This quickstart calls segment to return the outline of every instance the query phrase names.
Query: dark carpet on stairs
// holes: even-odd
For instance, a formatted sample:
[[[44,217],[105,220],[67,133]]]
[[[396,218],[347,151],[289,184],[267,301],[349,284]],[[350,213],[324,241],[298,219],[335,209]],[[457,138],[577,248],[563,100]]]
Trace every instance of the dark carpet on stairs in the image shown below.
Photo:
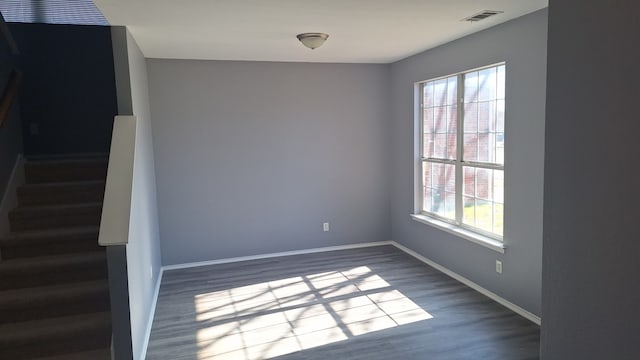
[[[37,359],[41,360],[110,359],[111,325],[105,250],[97,242],[107,168],[107,158],[84,158],[80,159],[60,159],[29,161],[25,163],[25,184],[17,189],[18,206],[9,212],[10,234],[0,240],[0,359]]]

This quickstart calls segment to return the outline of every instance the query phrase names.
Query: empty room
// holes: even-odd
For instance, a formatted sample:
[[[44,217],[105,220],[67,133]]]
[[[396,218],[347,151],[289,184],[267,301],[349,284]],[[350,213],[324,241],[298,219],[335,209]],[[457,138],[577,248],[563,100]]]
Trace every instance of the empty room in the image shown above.
[[[389,65],[372,63],[323,63],[183,60],[151,58],[147,62],[157,188],[163,275],[147,353],[147,359],[194,358],[230,359],[253,358],[311,359],[338,358],[466,358],[525,359],[538,357],[541,270],[546,34],[546,13],[543,9]],[[487,163],[464,174],[465,196],[458,234],[456,224],[455,170],[439,170],[444,161],[425,164],[422,158],[456,154],[455,126],[458,121],[467,125],[464,153]],[[364,44],[339,44],[339,35],[330,33],[323,46],[310,51],[293,36],[292,51],[309,60],[341,45],[336,54],[365,51],[368,38],[353,39]],[[357,8],[338,16],[364,22],[383,13]],[[485,296],[434,270],[420,259],[482,291]],[[457,94],[465,97],[465,116],[455,111]],[[461,21],[458,15],[454,22],[468,31],[480,25]],[[502,134],[502,114],[519,114],[505,120],[507,135]],[[433,148],[413,154],[417,144]],[[486,295],[520,312],[515,314]],[[426,20],[416,25],[415,32],[430,23]],[[296,255],[331,250],[313,255]]]
[[[637,213],[637,179],[627,168],[640,153],[629,146],[637,129],[635,99],[640,28],[630,0],[614,0],[610,6],[593,1],[517,0],[455,1],[365,1],[99,0],[74,2],[17,0],[0,2],[2,38],[0,120],[0,184],[4,195],[0,203],[0,358],[54,360],[93,359],[139,360],[488,359],[637,359],[639,260],[633,218]]]

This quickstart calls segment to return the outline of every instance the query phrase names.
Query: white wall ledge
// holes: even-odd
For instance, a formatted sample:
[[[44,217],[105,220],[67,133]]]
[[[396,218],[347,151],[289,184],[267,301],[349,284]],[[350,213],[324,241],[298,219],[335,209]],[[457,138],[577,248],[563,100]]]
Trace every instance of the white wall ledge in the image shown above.
[[[415,221],[432,226],[461,238],[490,249],[500,253],[505,253],[506,247],[504,243],[495,239],[491,238],[443,221],[420,214],[410,214],[411,218]]]
[[[136,116],[116,116],[114,122],[111,149],[109,159],[98,242],[100,246],[123,245],[128,244],[131,207],[131,200],[133,180],[133,169],[135,154],[136,128]]]

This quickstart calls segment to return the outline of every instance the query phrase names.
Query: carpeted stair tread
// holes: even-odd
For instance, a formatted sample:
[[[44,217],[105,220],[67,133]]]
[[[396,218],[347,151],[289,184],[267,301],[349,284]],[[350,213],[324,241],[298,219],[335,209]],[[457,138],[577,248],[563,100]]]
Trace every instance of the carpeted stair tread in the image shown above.
[[[70,187],[75,186],[99,186],[105,184],[105,180],[87,180],[83,181],[72,181],[52,182],[44,183],[28,184],[24,184],[19,187],[25,189],[42,189],[49,188],[53,189]]]
[[[105,251],[90,251],[58,255],[17,258],[0,261],[0,290],[5,290],[86,281],[107,278],[107,264]]]
[[[9,212],[10,225],[13,232],[29,230],[46,229],[79,226],[99,226],[102,209],[102,202],[92,202],[90,203],[69,204],[55,205],[43,205],[21,206],[14,209]]]
[[[99,226],[80,226],[76,227],[45,229],[15,232],[10,233],[4,238],[0,239],[0,247],[25,246],[31,246],[35,244],[63,241],[71,241],[77,238],[84,238],[90,236],[97,236],[99,232]]]
[[[21,186],[17,189],[18,201],[19,205],[58,204],[88,202],[99,202],[103,200],[105,184],[105,180],[92,180],[88,181],[54,182],[48,183],[26,184]]]
[[[54,285],[49,285],[27,288],[5,290],[0,292],[0,323],[12,323],[54,317],[67,316],[84,313],[108,311],[110,307],[108,281],[105,279],[100,280]]]
[[[71,211],[92,208],[101,208],[103,202],[84,202],[86,203],[72,204],[47,204],[39,205],[19,206],[9,212],[11,213],[15,213],[19,214],[49,211],[51,212],[64,211]]]
[[[0,263],[0,278],[4,275],[20,274],[27,273],[36,273],[51,270],[59,270],[63,268],[96,263],[102,263],[106,262],[106,254],[103,252],[84,252],[86,253],[69,254],[50,256],[46,256],[30,258],[5,260]]]
[[[110,315],[107,311],[98,313],[85,314],[56,318],[52,318],[8,324],[0,324],[0,349],[32,344],[45,340],[51,342],[61,339],[75,337],[81,338],[105,331],[110,331],[111,323]]]
[[[108,163],[108,158],[88,158],[86,159],[70,159],[48,160],[30,160],[25,163],[25,175],[26,183],[30,184],[55,182],[78,181],[105,180]]]
[[[42,357],[33,360],[111,360],[111,352],[109,348],[100,349],[92,351],[80,352],[48,357]]]
[[[102,248],[98,244],[99,227],[95,226],[82,226],[76,227],[22,231],[11,233],[4,238],[0,238],[0,252],[4,260],[28,257],[32,257],[83,252],[90,251],[100,251]]]
[[[49,166],[59,166],[64,165],[81,166],[88,163],[105,163],[105,166],[108,161],[108,155],[100,155],[88,157],[70,158],[65,157],[55,158],[44,158],[46,159],[34,158],[28,157],[25,165],[36,166],[40,166],[44,165]]]
[[[8,290],[0,291],[0,308],[17,307],[25,307],[35,305],[57,302],[64,300],[76,300],[88,295],[101,294],[105,294],[108,296],[108,280],[95,280],[89,281],[65,284]]]

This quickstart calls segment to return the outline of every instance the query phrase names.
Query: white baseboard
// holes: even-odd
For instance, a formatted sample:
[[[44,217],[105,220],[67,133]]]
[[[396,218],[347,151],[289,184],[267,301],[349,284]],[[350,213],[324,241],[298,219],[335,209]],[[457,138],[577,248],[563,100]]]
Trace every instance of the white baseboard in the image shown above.
[[[291,251],[284,252],[263,254],[250,256],[238,257],[206,261],[187,263],[163,266],[163,271],[189,268],[202,266],[223,264],[230,263],[270,258],[288,256],[308,254],[314,253],[335,251],[362,248],[380,246],[393,244],[389,241],[383,241],[379,242],[374,242],[345,245],[325,247]]]
[[[153,320],[154,320],[156,307],[159,294],[159,291],[163,275],[163,269],[161,268],[158,278],[155,285],[153,297],[149,312],[147,326],[144,341],[141,347],[139,360],[144,360],[146,357],[149,342],[152,328]]]
[[[13,168],[8,181],[6,189],[0,202],[0,236],[6,236],[10,231],[10,226],[8,216],[9,212],[18,205],[17,188],[25,183],[24,166],[24,159],[22,154],[18,154]]]
[[[445,274],[471,288],[486,296],[527,319],[538,325],[541,325],[541,318],[538,316],[528,311],[488,290],[468,279],[427,258],[412,250],[394,241],[390,241],[391,244],[402,251],[428,265]]]

